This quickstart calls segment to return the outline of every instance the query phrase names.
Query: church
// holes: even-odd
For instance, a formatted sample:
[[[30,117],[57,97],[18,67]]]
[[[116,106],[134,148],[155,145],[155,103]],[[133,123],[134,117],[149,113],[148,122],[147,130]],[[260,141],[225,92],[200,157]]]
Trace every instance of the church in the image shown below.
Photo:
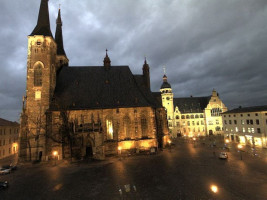
[[[158,94],[158,98],[161,99],[163,105],[167,111],[167,115],[168,125],[171,137],[175,138],[178,136],[184,136],[193,137],[213,135],[224,135],[223,128],[222,113],[227,111],[227,107],[223,103],[215,89],[213,89],[212,94],[208,96],[198,97],[184,97],[174,98],[171,86],[168,82],[166,74],[164,74],[163,78],[163,82],[160,89],[160,94]]]
[[[19,155],[21,160],[34,160],[45,161],[57,157],[58,159],[91,157],[102,160],[107,156],[114,155],[124,152],[137,153],[143,150],[154,151],[165,146],[169,136],[166,111],[157,97],[157,93],[150,91],[150,68],[145,58],[142,68],[143,73],[135,76],[127,65],[113,66],[106,50],[102,66],[69,66],[69,60],[64,48],[62,27],[61,10],[59,9],[56,24],[55,38],[52,33],[50,27],[48,0],[41,0],[38,19],[35,27],[28,37],[26,95],[23,99],[23,106],[21,116],[20,139],[20,150]]]

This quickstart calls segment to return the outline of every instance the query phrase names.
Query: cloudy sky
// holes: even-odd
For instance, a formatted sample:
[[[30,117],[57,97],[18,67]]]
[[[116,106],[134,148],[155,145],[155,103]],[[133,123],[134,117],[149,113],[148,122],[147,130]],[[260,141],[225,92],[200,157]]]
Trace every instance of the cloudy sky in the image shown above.
[[[175,97],[200,96],[209,96],[214,87],[219,93],[221,98],[228,108],[233,108],[238,106],[267,105],[267,0],[261,0],[112,0],[50,0],[49,5],[51,29],[55,33],[55,22],[59,5],[60,3],[63,23],[63,29],[65,50],[70,61],[70,65],[101,65],[107,48],[113,65],[129,65],[134,74],[141,74],[145,55],[150,65],[152,90],[157,92],[162,84],[163,69],[165,65],[169,83],[172,85]],[[19,119],[22,103],[22,97],[25,93],[26,79],[27,37],[35,27],[38,15],[40,0],[0,0],[0,36],[1,40],[0,51],[0,117],[14,121]]]

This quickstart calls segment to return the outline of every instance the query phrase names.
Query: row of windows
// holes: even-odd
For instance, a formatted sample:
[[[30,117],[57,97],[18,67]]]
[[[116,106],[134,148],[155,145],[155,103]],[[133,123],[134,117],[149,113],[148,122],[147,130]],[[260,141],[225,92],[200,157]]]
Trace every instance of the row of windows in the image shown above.
[[[249,116],[253,116],[253,114],[252,113],[248,113],[246,114],[239,114],[240,117],[243,117],[245,115]],[[256,116],[260,115],[258,113],[254,113],[255,117]],[[236,117],[238,115],[234,114],[233,113],[233,117]],[[228,116],[227,115],[223,115],[225,116],[223,117],[227,117]],[[265,116],[267,116],[267,113],[265,113]],[[228,115],[229,117],[231,117],[231,115]]]
[[[192,130],[192,132],[203,132],[206,130],[204,128],[200,129],[202,128],[195,129],[194,127]],[[184,128],[183,129],[184,133],[189,132],[191,132],[191,130],[189,127],[188,129]],[[189,131],[186,131],[187,130]]]
[[[8,131],[8,129],[5,129],[5,128],[4,129],[0,129],[0,135],[2,135],[2,134],[4,135],[9,132],[9,134],[12,134],[12,132],[15,134],[18,134],[18,129],[13,129],[11,128],[9,129],[9,131]],[[13,130],[13,131],[12,131]]]
[[[246,133],[246,132],[251,133],[255,133],[255,129],[257,133],[261,133],[261,129],[259,128],[254,129],[256,128],[250,128],[250,127],[246,129],[244,126],[242,129],[240,129],[237,127],[236,126],[234,130],[232,129],[230,129],[230,133],[231,132],[235,132],[233,131],[237,132],[241,132]],[[228,132],[229,130],[228,128],[225,128],[225,131]]]
[[[201,115],[183,115],[182,114],[181,119],[186,119],[184,118],[189,119],[202,118],[204,117],[203,114],[199,114]],[[176,115],[176,119],[179,119],[179,115]]]
[[[240,124],[244,125],[246,121],[247,126],[248,125],[253,125],[254,124],[254,120],[250,119],[246,119],[248,120],[240,120]],[[233,124],[232,123],[236,125],[237,124],[237,120],[232,120],[234,121],[230,120],[229,121],[228,120],[229,124]],[[255,122],[256,125],[259,125],[260,123],[259,119],[256,119]],[[224,124],[227,124],[227,120],[224,120]],[[266,123],[267,125],[267,121],[266,119]]]
[[[0,157],[5,156],[5,149],[1,150],[0,151]],[[13,153],[16,153],[17,151],[16,147],[13,147],[12,151],[13,149]],[[7,153],[11,154],[11,148],[9,148],[9,152]]]
[[[6,143],[5,139],[1,140],[0,141],[0,146],[2,146],[6,145]],[[11,140],[10,138],[8,143],[11,144],[12,141]],[[14,137],[13,142],[16,142],[16,138],[15,139]]]

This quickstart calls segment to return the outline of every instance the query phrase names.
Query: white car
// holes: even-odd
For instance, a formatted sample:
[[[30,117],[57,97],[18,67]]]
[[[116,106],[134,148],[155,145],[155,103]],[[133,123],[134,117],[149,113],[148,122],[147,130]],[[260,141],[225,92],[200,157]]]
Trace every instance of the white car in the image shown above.
[[[0,168],[0,173],[1,175],[8,174],[12,171],[11,170],[9,167],[8,169],[4,168]]]
[[[228,157],[227,153],[225,152],[220,152],[219,157],[221,159],[227,159]]]

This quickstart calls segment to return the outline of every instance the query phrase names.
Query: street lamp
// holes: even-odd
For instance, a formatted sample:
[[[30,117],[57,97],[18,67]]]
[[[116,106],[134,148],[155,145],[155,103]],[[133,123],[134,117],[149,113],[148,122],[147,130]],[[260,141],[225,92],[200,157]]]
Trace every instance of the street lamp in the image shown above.
[[[225,146],[229,152],[229,148],[228,143],[230,142],[229,139],[225,139]]]
[[[239,146],[237,146],[239,150],[240,154],[240,158],[242,161],[242,150],[240,150],[244,147],[240,144],[237,145]]]
[[[121,153],[122,147],[120,146],[118,146],[118,149],[119,159],[121,159]]]
[[[193,146],[195,147],[196,138],[194,136],[193,141]]]
[[[216,185],[212,185],[211,184],[210,189],[213,193],[217,193],[218,191],[218,187]]]
[[[171,152],[171,140],[168,140],[169,148]]]
[[[55,164],[56,166],[56,162],[58,155],[58,151],[53,151],[54,161],[55,159]]]

